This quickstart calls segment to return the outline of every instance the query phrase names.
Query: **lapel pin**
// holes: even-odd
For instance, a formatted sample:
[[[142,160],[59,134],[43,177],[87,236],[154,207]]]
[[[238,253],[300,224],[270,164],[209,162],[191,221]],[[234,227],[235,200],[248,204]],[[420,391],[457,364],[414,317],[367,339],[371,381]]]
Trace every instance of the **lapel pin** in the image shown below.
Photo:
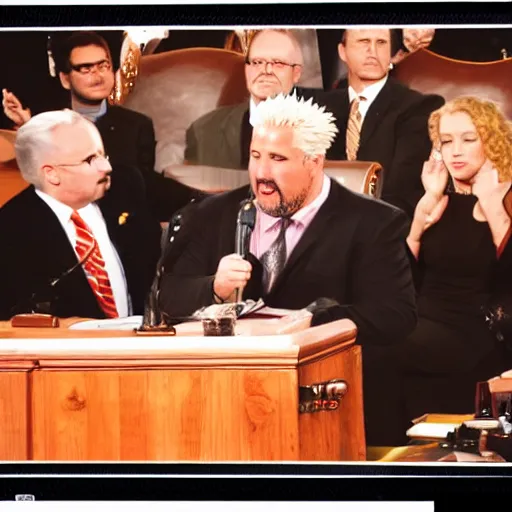
[[[123,225],[126,223],[128,216],[129,218],[129,213],[125,212],[122,212],[118,219],[118,223],[119,225]]]

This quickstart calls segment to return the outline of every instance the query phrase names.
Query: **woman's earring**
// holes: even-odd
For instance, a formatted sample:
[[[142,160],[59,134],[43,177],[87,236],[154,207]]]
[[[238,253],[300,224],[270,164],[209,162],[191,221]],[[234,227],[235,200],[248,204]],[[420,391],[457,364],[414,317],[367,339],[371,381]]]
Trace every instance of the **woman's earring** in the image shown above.
[[[440,151],[436,149],[433,152],[433,159],[439,162],[440,162],[444,159],[443,158]]]

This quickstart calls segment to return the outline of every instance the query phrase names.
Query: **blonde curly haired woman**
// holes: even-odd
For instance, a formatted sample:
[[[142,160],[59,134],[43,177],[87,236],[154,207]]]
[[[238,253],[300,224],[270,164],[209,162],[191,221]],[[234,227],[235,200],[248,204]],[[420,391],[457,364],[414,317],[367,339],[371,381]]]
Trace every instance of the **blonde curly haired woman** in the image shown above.
[[[430,115],[429,130],[434,149],[421,174],[425,192],[416,208],[407,241],[415,260],[413,264],[417,286],[418,326],[397,354],[405,379],[403,388],[406,395],[407,419],[412,419],[424,413],[474,413],[476,383],[497,375],[512,366],[511,350],[506,346],[512,344],[510,322],[503,322],[504,315],[499,315],[492,300],[498,300],[501,310],[512,314],[512,245],[511,236],[512,188],[512,126],[494,103],[473,97],[458,97]]]

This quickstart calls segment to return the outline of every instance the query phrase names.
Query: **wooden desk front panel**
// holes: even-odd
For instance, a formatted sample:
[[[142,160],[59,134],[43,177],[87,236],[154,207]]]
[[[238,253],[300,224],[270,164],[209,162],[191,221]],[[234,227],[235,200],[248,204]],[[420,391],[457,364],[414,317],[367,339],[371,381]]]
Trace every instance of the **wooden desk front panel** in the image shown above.
[[[39,460],[297,460],[299,446],[297,408],[297,372],[292,370],[274,370],[198,369],[194,370],[150,369],[119,370],[115,369],[67,370],[42,369],[33,371],[33,459]]]
[[[341,399],[339,409],[332,411],[324,411],[301,414],[299,418],[301,460],[366,461],[366,450],[363,407],[362,370],[362,362],[361,347],[353,346],[327,357],[299,366],[299,381],[301,386],[306,386],[333,379],[344,379],[348,384],[348,390],[345,396]]]
[[[30,422],[29,405],[29,369],[21,368],[17,369],[13,369],[0,371],[0,460],[26,460],[30,458],[29,433]]]

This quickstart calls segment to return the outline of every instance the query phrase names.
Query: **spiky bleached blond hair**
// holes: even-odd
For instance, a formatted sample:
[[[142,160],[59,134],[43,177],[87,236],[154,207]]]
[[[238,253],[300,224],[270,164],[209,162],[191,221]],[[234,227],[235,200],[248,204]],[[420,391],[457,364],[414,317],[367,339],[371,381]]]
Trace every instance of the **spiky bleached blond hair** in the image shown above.
[[[302,98],[298,98],[295,92],[289,95],[281,93],[260,102],[257,107],[257,125],[264,125],[290,127],[293,131],[293,146],[301,150],[308,156],[325,155],[339,131],[335,125],[335,117],[323,107],[313,102],[312,98],[306,101]]]

